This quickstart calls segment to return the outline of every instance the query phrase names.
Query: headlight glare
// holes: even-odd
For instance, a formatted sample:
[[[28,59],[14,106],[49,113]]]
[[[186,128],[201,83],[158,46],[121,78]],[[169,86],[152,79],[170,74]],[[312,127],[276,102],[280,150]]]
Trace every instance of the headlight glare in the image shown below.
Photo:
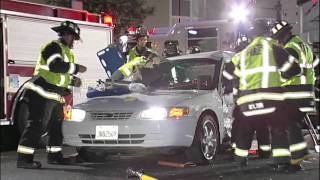
[[[167,112],[166,108],[160,107],[152,107],[150,108],[145,110],[141,112],[141,117],[142,119],[157,120],[164,120],[167,116]]]
[[[81,122],[82,121],[85,119],[86,111],[79,109],[73,109],[70,111],[70,115],[66,118],[64,119],[67,121]]]

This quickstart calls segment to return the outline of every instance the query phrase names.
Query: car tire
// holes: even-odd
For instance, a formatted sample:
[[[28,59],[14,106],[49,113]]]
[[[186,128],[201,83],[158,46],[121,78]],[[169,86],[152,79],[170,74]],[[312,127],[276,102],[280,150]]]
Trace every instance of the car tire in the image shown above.
[[[210,164],[214,162],[215,155],[217,154],[220,140],[219,127],[216,120],[215,119],[211,114],[203,114],[200,118],[198,122],[193,141],[191,147],[186,150],[185,153],[189,161],[190,161],[199,165]]]
[[[79,156],[83,161],[88,162],[104,162],[106,159],[106,153],[94,151],[87,147],[80,147],[75,149],[77,150]]]

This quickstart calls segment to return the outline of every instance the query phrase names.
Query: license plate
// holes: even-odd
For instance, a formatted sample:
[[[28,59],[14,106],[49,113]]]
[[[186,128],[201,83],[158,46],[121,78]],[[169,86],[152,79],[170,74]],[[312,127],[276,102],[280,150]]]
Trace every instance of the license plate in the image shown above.
[[[118,126],[96,126],[96,130],[95,139],[104,140],[117,140],[118,138]]]

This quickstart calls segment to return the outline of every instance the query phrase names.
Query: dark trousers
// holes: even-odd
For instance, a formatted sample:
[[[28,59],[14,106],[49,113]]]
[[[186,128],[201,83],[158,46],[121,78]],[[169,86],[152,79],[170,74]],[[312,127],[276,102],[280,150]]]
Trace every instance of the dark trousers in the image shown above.
[[[258,122],[254,122],[252,125],[252,130],[255,131],[256,135],[256,138],[259,146],[265,145],[269,145],[271,144],[270,139],[270,134],[268,124],[266,120],[267,119],[260,119],[262,120]],[[242,113],[239,111],[239,107],[236,106],[233,112],[234,121],[232,122],[231,137],[231,143],[234,143],[237,136],[237,130],[242,127],[240,126],[243,124],[239,123],[239,116],[241,120]],[[259,147],[259,153],[261,149]]]
[[[63,111],[63,105],[58,102],[53,100],[47,99],[39,95],[35,92],[31,90],[26,90],[23,99],[27,104],[28,106],[29,115],[26,126],[20,138],[19,145],[30,148],[34,148],[37,146],[42,134],[48,132],[49,138],[48,146],[61,146],[63,137],[62,134],[62,124],[64,116]]]
[[[291,155],[293,160],[297,160],[302,158],[306,156],[308,153],[307,146],[304,148],[302,147],[295,150],[294,149],[295,146],[305,144],[306,146],[306,143],[302,134],[302,129],[303,119],[305,118],[306,114],[298,110],[298,108],[290,103],[289,101],[287,105],[288,114],[289,126],[288,125],[289,135],[289,140]]]
[[[245,116],[240,112],[238,118],[239,127],[237,131],[236,143],[236,147],[242,150],[249,150],[254,135],[255,127],[260,127],[262,124],[267,122],[271,128],[271,143],[273,154],[274,162],[275,164],[284,163],[289,163],[291,158],[290,159],[290,154],[284,154],[279,155],[279,151],[285,150],[289,153],[289,146],[287,130],[287,118],[286,113],[283,113],[283,107],[279,105],[276,105],[276,111],[272,113],[265,115]]]

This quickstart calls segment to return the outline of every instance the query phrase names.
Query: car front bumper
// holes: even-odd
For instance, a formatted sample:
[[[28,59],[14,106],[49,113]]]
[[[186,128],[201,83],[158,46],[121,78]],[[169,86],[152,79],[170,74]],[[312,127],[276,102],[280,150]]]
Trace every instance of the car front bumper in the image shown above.
[[[160,120],[143,120],[139,119],[117,120],[85,120],[82,122],[74,122],[64,121],[63,125],[64,143],[67,145],[78,147],[103,147],[108,148],[121,147],[134,148],[141,147],[146,148],[169,147],[187,147],[191,146],[196,128],[197,121],[196,117],[190,116],[178,120],[174,119]],[[101,140],[95,138],[96,126],[118,126],[118,138],[115,140]]]

